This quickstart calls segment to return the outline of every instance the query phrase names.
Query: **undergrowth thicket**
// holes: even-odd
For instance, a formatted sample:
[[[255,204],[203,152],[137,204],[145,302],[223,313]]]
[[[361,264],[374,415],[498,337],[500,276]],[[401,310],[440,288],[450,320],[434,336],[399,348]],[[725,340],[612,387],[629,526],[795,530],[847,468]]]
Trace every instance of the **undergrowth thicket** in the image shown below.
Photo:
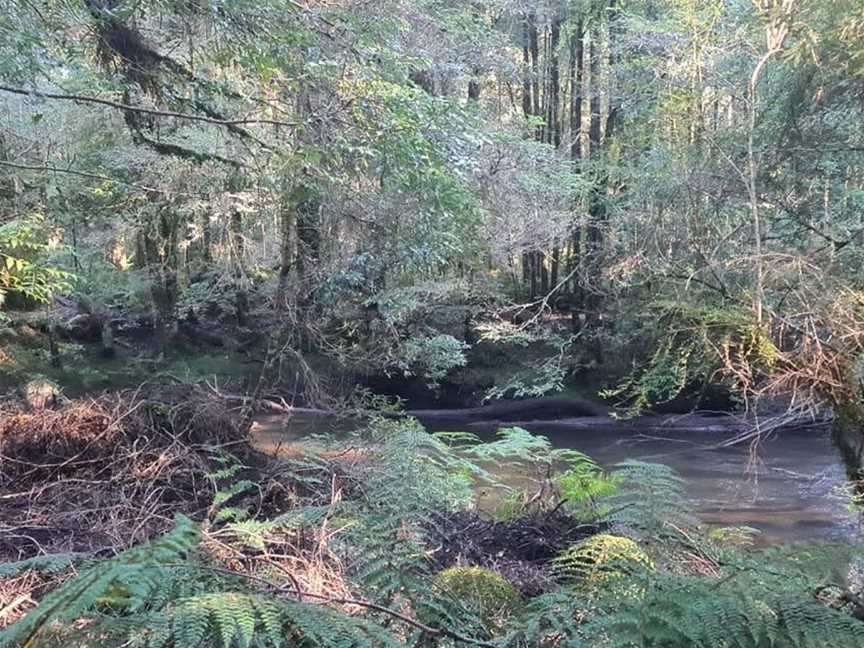
[[[224,449],[209,451],[208,472],[200,477],[212,494],[207,510],[176,515],[172,531],[123,551],[31,555],[0,566],[0,584],[28,575],[61,574],[35,608],[0,633],[0,646],[106,646],[234,648],[300,646],[307,648],[482,645],[503,648],[601,646],[618,647],[855,647],[864,645],[860,585],[847,577],[856,560],[854,547],[838,545],[757,549],[727,538],[746,538],[746,533],[704,534],[687,508],[681,480],[666,466],[628,461],[607,473],[581,454],[554,450],[547,440],[517,428],[503,430],[497,441],[482,444],[467,434],[430,434],[414,421],[378,421],[341,439],[319,438],[312,453],[271,463]],[[507,515],[493,520],[474,509],[476,486],[501,492]],[[505,464],[529,477],[537,488],[506,498],[511,488],[495,479],[496,468]]]

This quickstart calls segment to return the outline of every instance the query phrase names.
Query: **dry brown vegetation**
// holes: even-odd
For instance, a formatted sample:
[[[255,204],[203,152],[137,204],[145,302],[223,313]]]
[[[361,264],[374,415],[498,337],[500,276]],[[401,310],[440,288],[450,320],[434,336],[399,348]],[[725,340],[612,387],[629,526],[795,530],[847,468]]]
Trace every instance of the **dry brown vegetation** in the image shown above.
[[[214,493],[234,480],[249,477],[259,487],[233,497],[231,503],[250,507],[256,519],[266,519],[291,510],[302,501],[334,506],[343,496],[345,482],[365,459],[362,453],[325,454],[315,468],[317,486],[297,482],[282,460],[275,461],[250,448],[242,410],[210,390],[189,385],[168,386],[150,386],[68,402],[57,409],[25,410],[19,403],[4,404],[0,416],[0,565],[40,556],[72,553],[82,558],[108,557],[172,529],[176,512],[205,522],[202,550],[210,558],[213,569],[238,573],[253,581],[282,582],[287,590],[318,598],[351,598],[342,562],[331,549],[331,539],[343,530],[327,518],[314,525],[291,530],[273,529],[254,544],[215,516]],[[52,570],[27,570],[0,578],[0,629],[20,619],[48,592],[75,572],[74,566]],[[216,479],[227,455],[241,460],[244,474]]]
[[[0,564],[46,554],[79,553],[95,556],[110,555],[168,530],[177,511],[201,518],[213,498],[213,484],[205,477],[214,447],[240,443],[246,435],[225,405],[192,387],[144,388],[71,402],[57,409],[24,411],[10,403],[0,410]],[[0,626],[12,622],[61,577],[27,572],[0,582]]]

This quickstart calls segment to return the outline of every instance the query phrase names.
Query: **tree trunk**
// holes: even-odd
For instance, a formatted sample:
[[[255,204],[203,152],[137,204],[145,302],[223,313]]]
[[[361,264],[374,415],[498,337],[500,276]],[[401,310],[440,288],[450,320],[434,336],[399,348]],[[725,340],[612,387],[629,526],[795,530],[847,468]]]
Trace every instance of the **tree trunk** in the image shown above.
[[[280,308],[286,307],[289,303],[288,292],[288,284],[290,276],[295,268],[296,258],[295,245],[296,211],[289,195],[283,197],[280,212],[280,260],[279,281],[277,291],[277,303]]]
[[[558,52],[561,28],[561,18],[556,16],[551,24],[549,42],[550,63],[549,68],[549,86],[547,116],[547,142],[558,148],[561,142],[559,116],[560,86],[560,70]]]
[[[584,54],[584,23],[580,20],[575,24],[569,40],[569,75],[570,95],[569,110],[570,156],[574,173],[581,172],[582,143],[582,93]],[[582,245],[583,227],[578,218],[580,205],[577,199],[573,207],[575,216],[571,234],[571,252],[568,267],[570,273],[582,262],[580,257]],[[576,306],[572,311],[574,330],[577,329],[578,312],[584,307],[584,297],[578,272],[573,281],[573,289],[576,299]]]
[[[598,31],[591,35],[589,54],[590,58],[590,78],[591,88],[589,138],[589,154],[594,165],[598,167],[597,160],[601,153],[601,119],[600,90],[598,81],[600,73],[600,57]],[[601,172],[594,182],[589,198],[589,217],[587,234],[588,252],[591,256],[590,263],[596,266],[596,256],[599,251],[602,237],[600,229],[605,216],[605,183],[601,177],[605,174]]]
[[[474,70],[471,78],[468,83],[467,97],[469,101],[476,103],[480,101],[482,87],[479,78],[479,70]]]
[[[152,219],[137,233],[136,242],[135,265],[140,268],[147,269],[151,282],[150,289],[151,301],[153,306],[154,334],[157,344],[161,347],[170,339],[175,337],[177,330],[176,308],[179,296],[177,276],[177,262],[178,232],[180,220],[176,214],[170,211],[170,205],[161,205]]]
[[[527,120],[533,113],[532,89],[530,67],[529,30],[527,16],[523,22],[523,34],[524,44],[522,49],[524,73],[523,71],[522,94],[522,105],[523,115]]]
[[[242,215],[240,211],[235,209],[232,213],[230,223],[231,246],[233,257],[233,271],[235,298],[235,315],[238,326],[246,326],[249,307],[248,294],[245,285],[244,259],[245,249],[245,243],[242,230]]]
[[[212,253],[212,217],[208,210],[204,214],[202,220],[202,254],[203,260],[208,266],[213,262]]]
[[[533,100],[533,107],[532,114],[536,116],[541,114],[540,76],[539,69],[539,44],[537,27],[536,22],[536,14],[532,13],[529,15],[528,26],[529,48],[531,60],[531,81]],[[539,139],[542,133],[542,127],[539,127],[536,135]]]
[[[550,270],[550,284],[553,289],[558,286],[561,250],[560,246],[556,245],[553,249],[551,257]]]

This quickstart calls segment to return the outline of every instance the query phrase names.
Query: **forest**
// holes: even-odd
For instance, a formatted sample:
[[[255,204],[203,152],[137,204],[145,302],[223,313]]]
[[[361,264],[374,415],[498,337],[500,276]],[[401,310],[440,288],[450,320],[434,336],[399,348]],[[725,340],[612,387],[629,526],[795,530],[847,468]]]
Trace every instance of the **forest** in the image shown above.
[[[864,130],[864,0],[0,0],[0,648],[388,648],[861,648],[864,640]]]

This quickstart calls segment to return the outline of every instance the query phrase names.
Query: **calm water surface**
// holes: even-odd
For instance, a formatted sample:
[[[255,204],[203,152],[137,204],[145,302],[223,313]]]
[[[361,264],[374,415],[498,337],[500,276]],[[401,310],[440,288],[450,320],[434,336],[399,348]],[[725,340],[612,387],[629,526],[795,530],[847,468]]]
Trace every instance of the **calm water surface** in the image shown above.
[[[560,421],[552,428],[538,422],[523,425],[532,432],[547,436],[556,447],[578,449],[606,467],[627,459],[638,459],[668,464],[685,479],[688,494],[703,522],[719,526],[748,526],[759,529],[766,542],[840,538],[858,535],[858,521],[846,511],[846,503],[840,492],[844,482],[844,473],[828,432],[818,430],[781,432],[763,440],[755,451],[747,444],[722,448],[724,437],[715,432],[679,432],[645,434],[632,430],[562,430]],[[301,442],[307,434],[351,429],[353,424],[324,419],[261,417],[256,425],[255,440],[260,449],[275,451],[277,447]],[[470,430],[486,438],[494,438],[495,425],[472,424]],[[445,429],[456,429],[450,423]]]

